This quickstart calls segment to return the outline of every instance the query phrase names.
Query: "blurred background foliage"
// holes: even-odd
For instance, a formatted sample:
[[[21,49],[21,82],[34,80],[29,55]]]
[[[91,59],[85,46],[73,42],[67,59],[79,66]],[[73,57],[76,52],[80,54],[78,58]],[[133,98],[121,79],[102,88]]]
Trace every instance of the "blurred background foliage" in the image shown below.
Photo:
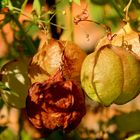
[[[128,21],[135,31],[140,32],[140,0],[77,0],[14,0],[1,0],[0,3],[0,68],[9,61],[21,56],[32,57],[36,53],[39,46],[47,39],[52,37],[56,39],[60,39],[71,40],[78,44],[82,49],[89,53],[93,51],[97,43],[105,34],[106,29],[101,26],[94,23],[86,22],[76,25],[72,22],[74,17],[81,13],[82,10],[87,8],[89,15],[88,19],[109,26],[112,30],[114,32],[123,27]],[[111,107],[105,108],[87,99],[87,113],[86,115],[77,129],[68,134],[60,131],[57,131],[53,133],[46,138],[41,138],[42,136],[40,132],[32,127],[26,117],[24,109],[18,109],[7,106],[1,98],[0,102],[0,140],[32,140],[36,139],[41,140],[102,140],[125,140],[136,140],[140,139],[140,127],[139,123],[140,117],[140,102],[139,104],[140,97],[138,97],[124,106],[118,106],[112,105]],[[127,12],[123,9],[127,8],[129,2],[132,2]],[[4,85],[0,82],[0,89],[5,89]]]

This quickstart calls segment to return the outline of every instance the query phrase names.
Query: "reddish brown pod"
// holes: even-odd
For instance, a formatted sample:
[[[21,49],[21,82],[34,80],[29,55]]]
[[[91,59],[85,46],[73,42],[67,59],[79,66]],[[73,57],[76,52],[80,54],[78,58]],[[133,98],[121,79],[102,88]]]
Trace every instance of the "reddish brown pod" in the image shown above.
[[[29,90],[29,93],[27,98],[26,103],[27,114],[30,121],[36,128],[50,132],[58,129],[62,129],[64,131],[68,132],[75,128],[80,122],[86,111],[85,106],[85,99],[84,94],[82,90],[78,84],[72,80],[68,80],[66,81],[61,78],[61,74],[57,73],[53,78],[49,78],[47,81],[43,82],[37,82],[32,85]]]

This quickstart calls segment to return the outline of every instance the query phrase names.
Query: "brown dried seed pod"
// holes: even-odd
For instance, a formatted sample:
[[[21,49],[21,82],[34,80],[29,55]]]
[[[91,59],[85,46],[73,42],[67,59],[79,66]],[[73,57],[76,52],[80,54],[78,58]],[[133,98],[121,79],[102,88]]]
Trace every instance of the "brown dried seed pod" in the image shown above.
[[[52,81],[55,79],[50,79],[46,81],[41,83],[37,82],[32,85],[29,90],[29,92],[26,103],[27,114],[32,124],[37,128],[42,130],[42,129],[49,132],[57,129],[61,129],[68,132],[69,131],[75,128],[80,122],[86,111],[85,106],[85,98],[83,92],[78,84],[71,80],[65,81],[60,80],[56,81]]]
[[[86,53],[73,43],[68,41],[63,41],[51,39],[48,43],[46,43],[42,46],[41,47],[35,55],[32,60],[29,67],[29,76],[31,80],[32,83],[37,82],[42,82],[52,75],[62,66],[63,70],[63,74],[66,79],[70,79],[69,78],[73,79],[77,81],[80,81],[80,74],[81,66],[83,61],[86,56]]]

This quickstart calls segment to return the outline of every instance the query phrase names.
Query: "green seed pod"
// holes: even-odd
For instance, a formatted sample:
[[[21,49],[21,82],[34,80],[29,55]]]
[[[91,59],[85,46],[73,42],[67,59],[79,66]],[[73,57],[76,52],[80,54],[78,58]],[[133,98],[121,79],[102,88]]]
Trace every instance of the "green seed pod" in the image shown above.
[[[140,62],[136,56],[133,56],[135,55],[129,52],[124,49],[118,48],[117,49],[114,47],[116,49],[113,49],[116,53],[117,54],[119,55],[123,66],[123,85],[122,92],[119,96],[114,102],[114,103],[118,104],[122,104],[126,103],[131,100],[139,94],[140,90]]]
[[[139,76],[140,70],[140,64],[139,60],[135,57],[135,55],[124,48],[120,47],[117,47],[110,44],[97,48],[92,54],[91,54],[86,57],[83,63],[81,71],[81,83],[83,88],[90,98],[106,106],[108,106],[114,103],[118,104],[122,104],[126,103],[131,100],[138,95],[138,94],[140,90],[140,74]]]

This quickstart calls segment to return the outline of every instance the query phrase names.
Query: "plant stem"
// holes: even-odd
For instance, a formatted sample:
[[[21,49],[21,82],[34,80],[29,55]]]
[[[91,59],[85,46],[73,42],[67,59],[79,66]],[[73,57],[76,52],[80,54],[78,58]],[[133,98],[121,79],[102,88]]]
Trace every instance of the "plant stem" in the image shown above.
[[[123,19],[123,15],[121,11],[120,13],[121,9],[120,10],[114,0],[111,0],[110,2],[111,4],[114,8],[120,17],[121,18]]]
[[[74,37],[73,26],[73,22],[72,9],[72,2],[70,2],[70,27],[71,37],[71,41],[74,41]]]
[[[128,14],[130,6],[132,2],[132,0],[129,0],[129,2],[124,9],[125,14],[125,18],[126,22],[129,21],[129,15]]]
[[[21,14],[26,17],[30,19],[32,19],[32,17],[33,16],[29,15],[29,13],[25,13],[25,11],[23,12],[24,11],[18,8],[13,6],[12,9],[16,11],[14,12],[18,12],[16,13]],[[5,6],[8,8],[9,8],[9,6]]]
[[[54,12],[52,15],[51,13],[49,18],[50,18],[49,22],[51,20],[52,25],[51,23],[50,25],[50,29],[52,36],[52,38],[57,39],[61,38],[60,37],[60,32],[59,34],[58,29],[56,25],[57,23],[56,13]],[[48,4],[49,8],[52,8],[55,4],[55,0],[49,0],[45,2]],[[55,7],[54,10],[56,10]]]
[[[27,35],[25,31],[20,23],[13,13],[11,13],[11,16],[20,30],[22,34],[25,38],[26,43],[30,46],[30,50],[31,54],[34,54],[36,51],[35,47],[30,39]]]

